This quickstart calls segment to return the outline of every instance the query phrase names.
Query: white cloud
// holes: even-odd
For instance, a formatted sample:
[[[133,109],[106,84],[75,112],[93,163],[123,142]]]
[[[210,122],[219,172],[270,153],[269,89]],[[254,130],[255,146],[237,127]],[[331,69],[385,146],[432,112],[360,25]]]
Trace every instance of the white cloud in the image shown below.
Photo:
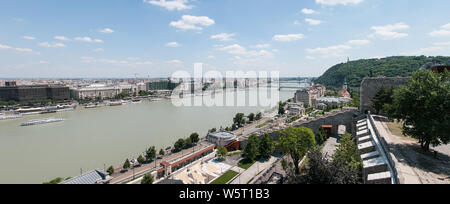
[[[214,59],[217,58],[213,55],[208,55],[207,58],[210,59]]]
[[[32,49],[28,48],[14,48],[15,51],[16,49],[16,51],[25,53],[30,54],[38,54],[40,53],[35,53]]]
[[[358,46],[362,46],[370,43],[370,41],[368,40],[351,40],[347,42],[351,45]]]
[[[323,56],[324,57],[334,57],[343,56],[345,52],[346,51],[351,49],[352,47],[348,45],[337,45],[333,46],[327,47],[324,48],[320,47],[313,49],[307,49],[306,51],[310,54],[319,54]]]
[[[101,29],[99,32],[108,34],[116,32],[110,28],[103,28],[105,29]]]
[[[234,55],[238,55],[249,58],[255,57],[257,58],[261,57],[266,58],[272,58],[274,54],[266,50],[260,49],[262,50],[248,50],[244,47],[238,44],[234,44],[234,45],[227,46],[225,47],[219,48],[220,51],[224,51],[230,54]]]
[[[67,37],[63,36],[55,36],[54,39],[62,41],[70,41],[71,39]]]
[[[302,34],[289,34],[285,35],[275,35],[273,38],[273,40],[281,42],[287,42],[296,41],[304,38],[305,36]]]
[[[293,24],[298,26],[299,25],[303,24],[300,22],[301,21],[295,20]]]
[[[170,24],[170,26],[183,30],[203,30],[203,28],[202,26],[206,27],[215,24],[215,21],[206,16],[199,16],[183,15],[181,20],[177,21],[172,21]]]
[[[237,35],[234,33],[222,33],[220,34],[214,35],[209,38],[214,39],[216,39],[222,41],[233,41],[236,40],[232,38]]]
[[[449,46],[450,45],[450,41],[448,42],[439,42],[433,43],[434,45],[441,46]]]
[[[93,43],[103,43],[103,41],[99,39],[93,39],[89,37],[77,37],[73,39],[76,41],[84,42]]]
[[[176,60],[172,60],[166,61],[166,63],[174,66],[180,66],[184,63],[182,61],[175,59]]]
[[[436,46],[432,46],[434,47],[428,47],[415,50],[407,52],[401,53],[403,55],[435,55],[440,54],[441,51],[444,50],[444,47]]]
[[[429,33],[430,36],[435,37],[450,37],[450,23],[445,25],[444,25],[439,28],[441,28],[440,30],[436,30]]]
[[[181,45],[179,43],[175,42],[170,42],[165,45],[168,47],[180,47]]]
[[[50,62],[49,61],[41,60],[40,59],[39,64],[49,64]]]
[[[316,58],[312,56],[306,56],[305,58],[309,60],[314,60]]]
[[[44,42],[37,44],[42,47],[53,48],[61,48],[66,47],[66,45],[62,43],[55,43]]]
[[[271,47],[271,45],[269,44],[259,44],[251,46],[252,48],[261,49],[266,49]]]
[[[37,38],[30,36],[23,36],[24,39],[29,40],[34,40]]]
[[[6,45],[0,44],[0,49],[9,50],[16,50],[14,51],[30,54],[41,54],[38,52],[34,52],[32,49],[28,48],[16,48]]]
[[[180,11],[181,10],[191,9],[194,7],[191,5],[186,4],[190,1],[186,0],[144,0],[145,3],[147,3],[165,8],[170,11],[176,10]]]
[[[370,37],[374,37],[377,36],[382,38],[383,39],[388,40],[406,37],[409,35],[407,33],[403,33],[397,32],[395,31],[408,29],[410,28],[409,25],[406,24],[401,22],[402,23],[391,24],[383,26],[373,26],[372,25],[371,30],[375,31],[374,33],[370,35]]]
[[[303,15],[304,14],[309,14],[307,15],[312,14],[316,14],[317,12],[312,9],[309,9],[305,8],[303,9],[302,10]]]
[[[364,1],[362,0],[316,0],[317,5],[318,4],[327,5],[335,6],[333,5],[340,5],[338,4],[343,5],[354,4],[358,4]]]
[[[81,57],[81,62],[84,63],[90,64],[93,63],[100,63],[117,65],[134,66],[147,65],[149,65],[154,64],[150,61],[132,61],[122,60],[108,59],[100,58],[102,59],[97,59],[92,57],[88,57],[84,56],[85,57]]]
[[[305,22],[306,22],[311,25],[319,25],[323,22],[322,21],[308,18],[307,19],[306,17]]]
[[[92,51],[96,52],[104,52],[104,49],[102,48],[97,48]]]
[[[6,45],[0,44],[0,49],[10,49],[13,47]]]

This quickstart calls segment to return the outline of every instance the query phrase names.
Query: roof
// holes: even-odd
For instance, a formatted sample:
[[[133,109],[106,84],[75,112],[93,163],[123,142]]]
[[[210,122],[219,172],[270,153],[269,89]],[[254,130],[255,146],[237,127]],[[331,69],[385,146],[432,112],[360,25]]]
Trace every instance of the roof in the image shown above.
[[[160,182],[156,184],[184,184],[183,181],[179,180],[171,179],[165,179]]]
[[[230,132],[220,131],[221,132],[210,133],[209,132],[208,137],[212,137],[217,138],[223,140],[227,140],[236,138],[236,135],[234,133]]]
[[[112,178],[109,174],[101,170],[97,170],[97,169],[85,173],[79,176],[72,178],[72,179],[61,182],[60,184],[103,184],[109,182]]]

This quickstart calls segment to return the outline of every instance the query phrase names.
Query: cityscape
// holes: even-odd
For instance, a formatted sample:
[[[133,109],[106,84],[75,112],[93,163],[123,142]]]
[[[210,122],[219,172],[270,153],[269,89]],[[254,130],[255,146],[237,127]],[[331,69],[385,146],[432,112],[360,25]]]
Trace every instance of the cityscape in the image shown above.
[[[29,7],[22,7],[24,0],[5,0],[0,5],[8,10],[0,15],[0,25],[5,32],[0,33],[0,162],[9,168],[0,168],[0,184],[167,184],[196,186],[209,185],[226,189],[229,183],[264,189],[285,184],[450,184],[450,26],[447,1],[413,2],[402,0],[394,2],[363,0],[331,0],[285,1],[259,0],[215,2],[187,0],[95,1],[57,2],[46,0],[32,1]],[[277,197],[268,191],[259,192],[259,200]],[[28,14],[40,9],[46,13],[35,18]],[[188,192],[180,192],[179,199],[188,198]],[[208,202],[215,196],[206,194]],[[85,15],[76,13],[85,9]],[[403,7],[407,3],[412,11]]]

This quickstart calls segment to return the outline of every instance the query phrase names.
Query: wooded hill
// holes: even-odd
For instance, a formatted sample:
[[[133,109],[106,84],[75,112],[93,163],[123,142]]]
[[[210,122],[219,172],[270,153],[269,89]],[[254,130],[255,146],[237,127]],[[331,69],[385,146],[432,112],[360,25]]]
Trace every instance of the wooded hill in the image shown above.
[[[317,83],[338,88],[342,86],[346,79],[350,87],[360,87],[362,80],[366,77],[377,77],[381,76],[390,77],[404,77],[411,76],[416,71],[423,67],[429,69],[434,64],[443,64],[450,65],[450,57],[446,57],[440,56],[436,57],[416,56],[398,56],[396,57],[390,57],[379,59],[363,59],[335,65],[326,71],[322,76],[315,80],[315,83]]]

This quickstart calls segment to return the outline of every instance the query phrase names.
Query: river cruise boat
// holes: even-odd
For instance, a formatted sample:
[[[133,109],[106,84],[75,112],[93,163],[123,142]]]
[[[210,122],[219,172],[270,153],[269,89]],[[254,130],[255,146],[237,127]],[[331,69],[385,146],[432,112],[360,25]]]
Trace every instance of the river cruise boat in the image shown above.
[[[51,123],[61,122],[65,120],[61,118],[49,118],[47,119],[37,120],[33,120],[26,122],[22,123],[21,126],[28,126],[44,124]]]

